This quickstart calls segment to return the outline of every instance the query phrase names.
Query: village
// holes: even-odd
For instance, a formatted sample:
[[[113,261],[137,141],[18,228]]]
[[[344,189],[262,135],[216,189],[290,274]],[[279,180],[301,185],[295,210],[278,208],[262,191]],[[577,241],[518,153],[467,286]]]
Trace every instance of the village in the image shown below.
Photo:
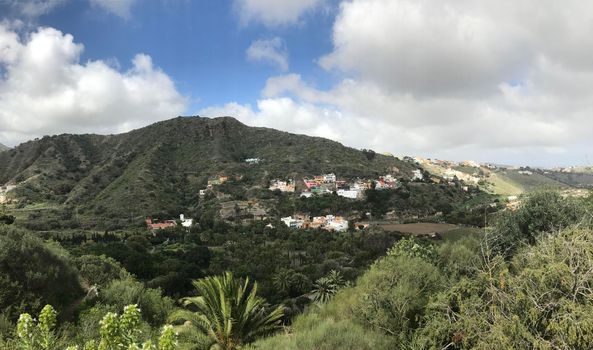
[[[364,200],[365,191],[371,189],[382,190],[399,188],[402,184],[393,174],[387,174],[374,179],[359,179],[348,181],[340,179],[333,173],[329,173],[303,178],[299,184],[293,179],[270,179],[267,189],[271,191],[278,191],[284,193],[298,193],[299,198],[310,198],[314,196],[335,195],[353,200]],[[231,197],[219,191],[215,188],[231,180],[241,180],[241,176],[218,175],[208,179],[206,188],[199,190],[199,198],[203,198],[209,193],[213,194],[218,200],[224,200],[220,205],[220,217],[226,220],[232,220],[237,212],[243,213],[255,220],[266,220],[270,218],[264,201],[249,201],[229,200]],[[344,217],[331,214],[323,216],[309,216],[305,214],[296,214],[292,216],[279,218],[287,227],[295,229],[321,229],[329,231],[340,232],[348,230],[349,222]],[[147,227],[153,231],[177,226],[178,221],[185,227],[190,227],[195,223],[181,215],[180,220],[166,220],[161,222],[153,222],[151,218],[147,218],[146,223]],[[419,170],[414,170],[412,176],[412,181],[420,181],[424,179],[424,174]],[[261,160],[257,158],[251,158],[246,161],[250,164],[258,164]],[[243,220],[244,223],[251,220]],[[302,190],[297,192],[297,188]]]

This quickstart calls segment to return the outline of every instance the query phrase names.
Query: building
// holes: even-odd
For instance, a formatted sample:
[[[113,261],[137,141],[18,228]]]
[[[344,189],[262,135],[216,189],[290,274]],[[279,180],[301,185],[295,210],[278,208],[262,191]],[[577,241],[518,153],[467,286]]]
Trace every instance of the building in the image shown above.
[[[309,198],[313,195],[313,193],[309,191],[303,191],[302,193],[301,191],[300,197]]]
[[[338,189],[337,191],[337,195],[340,196],[351,199],[358,199],[361,193],[359,190],[351,190],[353,189],[348,190],[342,189]]]
[[[341,217],[334,217],[333,220],[327,222],[326,229],[330,230],[331,231],[341,232],[349,230],[348,229],[348,221]]]
[[[286,218],[281,218],[281,221],[284,222],[285,225],[290,228],[295,228],[300,229],[304,224],[304,220],[291,217],[284,217]]]
[[[379,190],[382,189],[390,189],[397,188],[399,184],[396,178],[391,175],[387,174],[389,175],[382,176],[376,181],[375,182],[375,189]],[[420,175],[422,175],[421,172]]]
[[[423,180],[424,177],[422,171],[420,169],[416,169],[412,172],[413,178],[412,176],[412,180]]]
[[[324,174],[323,177],[323,181],[326,183],[332,183],[336,182],[336,175],[332,173],[330,174]]]
[[[279,190],[282,192],[295,192],[295,185],[293,180],[284,181],[280,180],[272,180],[270,184],[269,190],[273,191],[275,190]]]
[[[192,225],[193,227],[194,220],[189,218],[185,218],[184,214],[180,214],[180,218],[181,224],[183,227],[190,228]]]
[[[301,217],[289,217],[281,218],[281,220],[287,227],[292,228],[300,229],[300,228],[323,229],[323,230],[340,232],[348,230],[348,221],[342,217],[331,215],[322,216],[314,217],[310,219]]]
[[[303,181],[306,187],[309,189],[313,188],[318,186],[318,183],[314,180],[307,179],[303,179]]]
[[[466,160],[466,161],[461,162],[461,165],[464,166],[478,168],[480,167],[480,164],[474,161],[470,160]]]
[[[146,220],[147,227],[152,230],[158,230],[175,227],[177,226],[177,223],[173,220],[166,220],[162,222],[158,223],[153,223],[152,218],[148,217]]]
[[[249,164],[258,164],[262,161],[261,160],[260,158],[249,158],[245,159],[245,162]]]

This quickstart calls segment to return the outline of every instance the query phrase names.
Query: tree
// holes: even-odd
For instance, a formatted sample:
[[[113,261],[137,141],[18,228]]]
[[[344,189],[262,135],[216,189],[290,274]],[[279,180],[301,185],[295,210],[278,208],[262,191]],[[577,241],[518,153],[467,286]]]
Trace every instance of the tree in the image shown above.
[[[363,149],[362,152],[370,162],[371,161],[376,157],[376,152],[370,149]]]
[[[313,291],[310,294],[310,298],[314,301],[322,304],[328,302],[337,292],[341,287],[345,285],[343,278],[340,272],[332,269],[328,275],[320,278],[315,282]]]
[[[88,285],[95,285],[101,287],[106,287],[111,282],[115,280],[123,280],[131,277],[129,273],[121,266],[121,264],[114,259],[103,255],[98,256],[96,255],[84,255],[75,259],[75,263],[81,277],[86,281]]]
[[[229,271],[221,276],[211,276],[192,282],[199,296],[183,298],[183,305],[192,309],[177,310],[170,317],[170,321],[180,325],[176,328],[185,340],[194,344],[193,348],[209,348],[214,345],[223,350],[237,349],[254,341],[258,338],[269,334],[279,327],[283,313],[283,306],[270,309],[263,298],[257,296],[257,283],[250,283],[248,278],[244,280],[237,278]]]
[[[307,276],[301,273],[298,273],[291,269],[281,269],[276,273],[272,279],[272,281],[274,288],[281,293],[287,295],[291,297],[295,297],[301,295],[309,289],[311,283]]]

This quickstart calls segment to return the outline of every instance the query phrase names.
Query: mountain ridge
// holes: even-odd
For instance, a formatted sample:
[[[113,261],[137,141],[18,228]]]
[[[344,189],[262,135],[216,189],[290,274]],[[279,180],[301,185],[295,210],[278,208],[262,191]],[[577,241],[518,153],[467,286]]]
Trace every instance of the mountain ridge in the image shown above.
[[[332,172],[347,178],[378,176],[396,170],[401,177],[409,178],[416,166],[393,157],[363,152],[323,138],[289,133],[267,128],[249,127],[231,117],[206,118],[197,117],[179,117],[159,122],[125,133],[114,135],[83,134],[79,135],[63,134],[26,142],[0,155],[0,184],[12,183],[20,185],[11,193],[14,200],[29,203],[47,202],[74,207],[79,211],[111,216],[141,216],[167,209],[179,211],[196,203],[198,191],[206,186],[208,178],[217,175],[241,175],[246,188],[261,187],[271,178],[284,177],[298,178]],[[244,161],[248,158],[260,158],[261,164],[251,165]]]

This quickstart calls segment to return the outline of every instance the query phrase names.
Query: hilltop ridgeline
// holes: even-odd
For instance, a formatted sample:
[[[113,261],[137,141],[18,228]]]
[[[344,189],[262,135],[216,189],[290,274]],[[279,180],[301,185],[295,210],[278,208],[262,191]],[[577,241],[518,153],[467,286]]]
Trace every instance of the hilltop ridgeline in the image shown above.
[[[193,117],[179,117],[119,135],[70,135],[48,136],[24,143],[6,152],[0,153],[0,184],[20,183],[13,196],[18,201],[59,203],[83,210],[113,215],[137,215],[162,209],[188,206],[197,200],[197,193],[212,175],[241,175],[246,186],[260,186],[268,179],[278,177],[298,177],[330,172],[334,172],[346,177],[369,177],[394,171],[402,178],[408,178],[416,166],[385,155],[366,153],[323,138],[298,135],[266,128],[249,127],[230,117],[211,118]],[[249,164],[244,161],[249,158],[257,158],[262,161],[257,164]]]

